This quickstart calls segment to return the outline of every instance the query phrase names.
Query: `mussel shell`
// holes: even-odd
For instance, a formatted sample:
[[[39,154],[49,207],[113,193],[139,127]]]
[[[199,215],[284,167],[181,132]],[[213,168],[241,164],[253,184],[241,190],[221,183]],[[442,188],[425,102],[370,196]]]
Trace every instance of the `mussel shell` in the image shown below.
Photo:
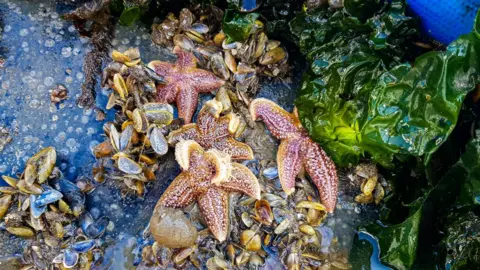
[[[223,42],[226,38],[226,36],[222,30],[220,33],[219,31],[219,33],[215,35],[213,40],[215,45],[217,46],[221,46]]]
[[[268,201],[263,199],[261,200],[257,200],[255,203],[255,207],[256,219],[260,222],[266,225],[270,225],[272,222],[274,217],[273,214],[272,210]]]
[[[178,20],[179,24],[179,28],[181,29],[185,29],[189,28],[192,24],[195,18],[195,17],[191,11],[187,8],[184,8],[180,11]]]
[[[154,123],[160,125],[166,125],[170,124],[173,120],[173,115],[174,111],[172,106],[168,104],[158,103],[147,103],[145,104],[144,105],[144,112],[146,117],[149,122]]]
[[[144,70],[150,78],[159,83],[165,83],[165,78],[164,78],[160,76],[152,69],[147,66],[144,66]]]
[[[105,232],[108,225],[110,221],[108,217],[104,216],[92,223],[88,226],[87,226],[85,231],[84,229],[84,232],[88,237],[93,238],[97,238],[101,236]]]
[[[262,175],[266,178],[269,179],[273,179],[278,177],[278,171],[277,167],[269,167],[271,168],[267,168],[262,171]]]
[[[47,205],[39,206],[37,206],[35,202],[37,199],[39,195],[32,195],[34,194],[30,195],[30,211],[31,215],[35,218],[38,218],[46,211]]]
[[[18,190],[16,188],[9,186],[1,186],[0,189],[0,193],[7,194],[14,194],[18,193]]]
[[[24,179],[20,180],[19,180],[17,184],[17,187],[21,192],[29,194],[41,194],[43,191],[41,187],[36,183],[32,184],[31,186],[27,186],[27,184]]]
[[[288,56],[287,52],[281,47],[277,47],[267,52],[259,59],[259,63],[262,65],[267,65],[274,64],[286,59]]]
[[[55,202],[59,200],[63,197],[63,194],[60,192],[54,189],[47,189],[49,190],[45,190],[42,194],[36,196],[34,204],[38,207],[42,207]]]
[[[74,249],[67,248],[64,253],[63,264],[64,267],[68,269],[71,268],[76,267],[74,266],[78,263],[79,257],[79,253],[73,250]]]
[[[77,242],[72,244],[71,247],[73,250],[79,253],[85,253],[91,250],[95,247],[95,241],[90,239],[91,240],[86,240]]]
[[[115,128],[114,124],[112,124],[110,125],[109,134],[111,144],[116,151],[119,151],[120,143],[120,135],[116,128]]]
[[[185,32],[185,35],[189,38],[195,42],[200,43],[206,42],[204,36],[200,33],[197,32],[193,30],[189,30]]]
[[[140,174],[142,171],[142,167],[137,163],[129,158],[124,156],[120,156],[118,159],[117,163],[118,167],[119,170],[127,174]]]
[[[132,116],[132,118],[134,125],[135,130],[140,133],[144,133],[147,131],[148,127],[149,124],[144,112],[141,110],[137,108],[133,111]]]
[[[15,178],[8,176],[4,175],[3,177],[2,175],[2,178],[6,183],[10,185],[10,186],[15,188],[16,187],[19,180]]]
[[[232,54],[230,50],[226,50],[225,53],[225,63],[231,72],[235,73],[236,71],[237,73],[237,63],[235,58]]]
[[[116,50],[113,50],[111,56],[112,59],[116,62],[122,63],[131,61],[132,59],[126,55]]]
[[[268,39],[267,35],[263,32],[260,32],[256,37],[256,43],[254,55],[255,58],[258,58],[265,52]]]
[[[176,34],[173,39],[174,45],[178,46],[183,49],[187,51],[192,51],[190,50],[194,49],[195,45],[191,39],[185,35],[181,34]]]
[[[58,264],[63,263],[64,257],[64,253],[61,253],[59,254],[55,257],[54,258],[52,261],[53,264]]]
[[[67,180],[62,180],[57,182],[59,188],[58,188],[62,193],[64,195],[63,199],[70,207],[72,211],[75,216],[79,216],[85,209],[85,195],[76,185],[71,182]]]
[[[166,139],[161,131],[158,127],[152,127],[148,135],[149,140],[152,148],[158,155],[165,155],[168,151],[168,143]]]
[[[11,204],[13,198],[12,195],[5,195],[1,197],[0,198],[0,219],[2,219],[7,212]]]
[[[54,147],[46,147],[33,156],[27,161],[27,165],[32,164],[36,165],[36,168],[38,183],[42,184],[46,181],[52,172],[56,162],[56,152]]]
[[[162,103],[146,103],[142,106],[144,106],[145,113],[148,115],[151,111],[167,111],[171,113],[172,114],[174,113],[174,109],[173,108],[170,104]]]
[[[123,54],[128,57],[132,60],[134,60],[140,58],[140,52],[138,48],[128,48],[130,49],[126,50]]]
[[[130,145],[130,144],[134,130],[134,129],[133,125],[129,124],[123,131],[121,134],[119,142],[119,150],[122,151],[127,150]]]
[[[80,225],[84,233],[85,233],[88,227],[89,226],[94,223],[94,220],[91,214],[87,211],[80,216]]]
[[[238,47],[238,43],[236,42],[227,43],[227,39],[224,39],[222,43],[222,48],[227,50],[232,49],[236,49]]]
[[[232,103],[228,94],[228,89],[224,86],[222,86],[217,92],[215,99],[221,102],[222,104],[222,112],[226,112],[230,111],[232,107]]]
[[[205,34],[209,32],[209,27],[207,25],[200,23],[195,23],[191,25],[190,29],[196,32],[201,34]]]
[[[28,186],[32,185],[35,181],[37,177],[38,171],[37,173],[37,168],[36,164],[32,163],[28,163],[30,164],[27,164],[25,169],[24,172],[24,179]]]
[[[20,227],[7,227],[6,230],[10,233],[17,236],[24,237],[32,237],[36,234],[35,233],[31,228],[23,226],[18,226]]]
[[[221,54],[213,54],[210,60],[211,67],[213,72],[221,78],[225,80],[228,80],[230,76],[229,68],[227,66]]]

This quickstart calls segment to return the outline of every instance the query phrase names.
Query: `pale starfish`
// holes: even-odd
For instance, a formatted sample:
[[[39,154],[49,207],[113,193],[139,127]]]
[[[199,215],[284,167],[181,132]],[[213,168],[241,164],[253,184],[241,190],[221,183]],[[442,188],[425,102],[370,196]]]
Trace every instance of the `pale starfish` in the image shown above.
[[[196,109],[198,100],[199,93],[209,93],[217,89],[226,82],[217,77],[211,72],[197,68],[197,61],[194,55],[190,52],[184,51],[178,47],[174,47],[174,52],[178,58],[176,62],[172,63],[160,61],[153,61],[148,64],[148,67],[154,70],[158,75],[163,77],[166,83],[157,85],[157,102],[170,103],[176,102],[179,113],[179,117],[184,119],[185,123],[190,123]]]
[[[172,146],[183,140],[194,140],[207,150],[213,148],[224,152],[230,155],[232,159],[241,160],[248,160],[253,159],[253,151],[247,144],[236,141],[233,135],[238,127],[239,123],[239,120],[237,116],[231,113],[225,116],[219,117],[222,110],[222,103],[216,100],[211,100],[206,102],[204,106],[201,110],[197,118],[197,124],[189,124],[185,125],[179,129],[171,132],[168,137],[168,143]]]
[[[295,177],[304,169],[309,174],[313,182],[317,187],[319,191],[321,200],[328,212],[333,212],[335,208],[337,197],[337,186],[338,180],[335,165],[318,144],[311,140],[306,131],[301,124],[296,113],[289,113],[273,102],[266,99],[260,98],[252,101],[249,107],[250,113],[253,119],[261,118],[265,123],[270,132],[277,138],[281,140],[277,155],[277,162],[279,177],[283,189],[289,196],[295,189]]]
[[[231,162],[228,155],[215,149],[205,151],[197,142],[190,140],[179,142],[176,147],[175,152],[176,159],[180,166],[182,171],[173,181],[158,201],[157,206],[162,206],[176,208],[183,208],[196,201],[199,207],[201,213],[213,235],[221,242],[225,240],[227,236],[230,222],[229,211],[229,192],[241,192],[256,199],[260,199],[260,187],[258,181],[253,173],[246,167],[240,164]]]

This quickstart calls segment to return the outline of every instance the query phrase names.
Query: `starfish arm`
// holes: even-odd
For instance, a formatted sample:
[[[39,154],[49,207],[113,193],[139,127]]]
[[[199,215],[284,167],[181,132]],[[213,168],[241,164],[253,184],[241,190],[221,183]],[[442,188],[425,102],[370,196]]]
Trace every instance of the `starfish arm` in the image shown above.
[[[184,141],[181,141],[176,145],[175,150],[175,158],[177,162],[184,171],[188,171],[192,169],[194,170],[197,166],[201,165],[205,162],[201,162],[204,158],[204,149],[196,142],[192,140],[188,140]]]
[[[175,47],[173,51],[174,54],[177,55],[177,59],[176,63],[181,69],[196,68],[197,66],[197,60],[193,53],[183,50],[179,47]]]
[[[178,129],[171,132],[168,136],[168,144],[171,146],[175,146],[178,142],[188,140],[196,140],[199,136],[199,132],[196,124],[187,124]]]
[[[328,212],[332,213],[334,211],[337,199],[338,179],[335,166],[333,162],[320,147],[318,144],[310,140],[306,143],[305,156],[305,167],[307,172],[318,189],[320,194],[320,198]]]
[[[173,84],[158,84],[156,88],[157,88],[157,101],[161,103],[171,103],[175,101],[178,91],[177,85],[172,83]]]
[[[217,187],[212,187],[206,192],[201,195],[197,200],[198,205],[203,217],[207,223],[208,227],[212,233],[217,239],[218,241],[223,242],[226,238],[228,233],[229,225],[229,199],[228,192],[221,189]]]
[[[232,159],[237,160],[250,160],[254,158],[253,151],[250,146],[244,143],[235,140],[234,138],[230,137],[225,137],[214,142],[213,147],[222,151],[230,155]]]
[[[302,143],[302,139],[298,138],[293,138],[291,139],[285,139],[281,141],[277,154],[277,162],[279,178],[282,187],[286,194],[289,195],[295,190],[295,181],[296,177],[301,170],[302,166],[302,158],[301,153]]]
[[[258,200],[261,200],[260,193],[261,189],[257,179],[253,173],[245,166],[241,164],[236,163],[232,163],[232,167],[231,176],[229,181],[221,183],[221,188],[225,189],[229,191],[241,192],[249,196]]]
[[[197,106],[198,98],[198,93],[196,92],[188,86],[184,85],[185,86],[181,89],[179,91],[176,98],[176,102],[178,110],[179,118],[185,119],[184,120],[185,124],[189,124],[195,112]]]
[[[289,113],[275,103],[269,100],[263,98],[259,98],[254,100],[250,104],[249,109],[251,116],[254,120],[261,118],[265,123],[267,127],[274,136],[280,139],[286,138],[290,137],[295,134],[299,134],[302,132],[302,128],[300,128],[300,122],[293,114]]]
[[[225,83],[225,81],[219,78],[213,73],[209,71],[201,69],[196,69],[194,70],[188,74],[189,79],[194,87],[195,90],[199,93],[209,93],[215,90],[216,90]]]
[[[160,76],[165,77],[172,72],[173,69],[174,71],[175,66],[174,64],[167,62],[155,60],[148,63],[147,67],[153,70]]]
[[[161,205],[166,207],[179,208],[183,208],[187,206],[192,203],[195,199],[195,189],[191,186],[192,180],[190,175],[186,173],[180,173],[173,181],[166,190],[161,197],[157,205]]]

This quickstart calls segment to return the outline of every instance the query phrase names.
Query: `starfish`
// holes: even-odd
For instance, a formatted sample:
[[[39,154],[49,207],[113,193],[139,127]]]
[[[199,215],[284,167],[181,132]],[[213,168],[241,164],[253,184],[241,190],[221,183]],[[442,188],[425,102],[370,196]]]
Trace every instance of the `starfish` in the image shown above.
[[[309,137],[307,132],[302,126],[296,113],[289,113],[275,103],[266,99],[260,98],[252,101],[249,107],[250,113],[254,121],[260,118],[264,121],[268,129],[276,138],[280,139],[280,145],[277,154],[277,162],[280,182],[284,191],[289,195],[295,190],[295,179],[298,174],[305,170],[319,190],[321,200],[328,212],[332,213],[335,208],[337,197],[337,186],[338,180],[335,166],[331,159],[325,153],[322,148]]]
[[[172,147],[182,140],[193,140],[200,144],[204,149],[216,149],[224,152],[230,155],[232,159],[239,160],[248,160],[253,159],[253,151],[247,144],[236,141],[233,135],[238,127],[239,123],[239,119],[235,114],[231,113],[221,117],[220,114],[223,108],[222,103],[216,100],[211,100],[206,102],[204,106],[199,113],[197,120],[197,124],[189,124],[185,125],[179,129],[171,132],[168,137],[168,142]]]
[[[229,192],[241,192],[258,200],[260,199],[260,187],[258,181],[253,173],[246,166],[236,163],[232,163],[228,155],[218,150],[214,149],[206,151],[197,143],[191,140],[180,141],[176,146],[175,153],[176,159],[180,166],[182,171],[173,181],[161,197],[157,203],[157,207],[161,206],[175,208],[183,208],[196,201],[199,207],[201,213],[213,235],[222,243],[227,237],[230,222],[229,211]]]
[[[163,103],[171,103],[176,102],[179,112],[179,117],[184,119],[186,124],[190,123],[196,109],[198,100],[199,93],[210,93],[218,88],[226,82],[217,77],[211,72],[197,68],[197,61],[194,55],[190,52],[184,51],[178,47],[175,47],[173,52],[178,56],[177,61],[174,63],[159,61],[153,61],[148,64],[148,67],[154,70],[158,75],[163,77],[166,83],[157,85],[157,101]]]

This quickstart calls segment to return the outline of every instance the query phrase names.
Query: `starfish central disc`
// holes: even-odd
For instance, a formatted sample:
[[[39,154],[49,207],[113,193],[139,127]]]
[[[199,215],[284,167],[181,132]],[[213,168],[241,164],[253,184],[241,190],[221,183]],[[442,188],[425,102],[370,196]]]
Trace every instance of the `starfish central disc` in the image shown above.
[[[173,146],[177,144],[178,142],[186,140],[194,140],[206,149],[217,149],[230,155],[232,159],[241,160],[248,160],[253,159],[253,152],[249,145],[235,140],[233,135],[235,132],[239,122],[237,117],[233,114],[229,114],[225,116],[220,117],[220,113],[222,110],[222,106],[221,102],[214,100],[210,100],[204,105],[199,114],[197,120],[197,124],[188,124],[177,130],[171,132],[168,137],[168,143]]]

